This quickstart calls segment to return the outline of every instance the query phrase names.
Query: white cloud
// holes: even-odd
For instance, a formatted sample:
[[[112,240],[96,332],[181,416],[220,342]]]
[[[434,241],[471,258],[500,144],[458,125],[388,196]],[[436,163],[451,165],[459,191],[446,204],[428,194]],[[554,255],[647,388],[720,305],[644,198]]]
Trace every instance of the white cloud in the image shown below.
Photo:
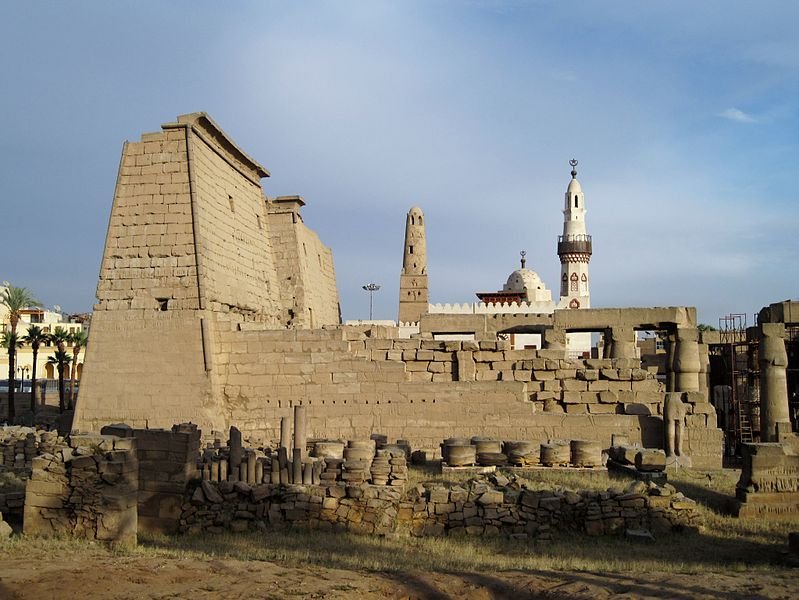
[[[753,116],[735,107],[731,107],[718,114],[719,117],[741,123],[755,123],[758,121]]]

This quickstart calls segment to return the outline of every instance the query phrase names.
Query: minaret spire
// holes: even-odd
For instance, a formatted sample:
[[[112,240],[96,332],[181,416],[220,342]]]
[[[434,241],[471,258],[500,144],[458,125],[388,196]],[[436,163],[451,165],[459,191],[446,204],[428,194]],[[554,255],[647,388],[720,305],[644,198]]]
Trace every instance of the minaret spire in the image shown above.
[[[427,313],[429,299],[426,254],[426,239],[424,219],[424,215],[421,209],[413,206],[406,215],[405,239],[403,257],[403,265],[400,278],[399,313],[399,322],[404,323],[417,323],[422,315]]]
[[[526,250],[522,250],[520,253],[521,259],[521,269],[525,269],[526,265],[526,254],[527,254]]]
[[[558,237],[558,253],[561,263],[561,279],[560,308],[588,308],[590,304],[590,286],[588,266],[592,252],[592,238],[587,233],[585,219],[586,208],[583,193],[577,177],[576,167],[579,161],[572,158],[569,162],[571,168],[571,178],[565,194],[563,235]]]

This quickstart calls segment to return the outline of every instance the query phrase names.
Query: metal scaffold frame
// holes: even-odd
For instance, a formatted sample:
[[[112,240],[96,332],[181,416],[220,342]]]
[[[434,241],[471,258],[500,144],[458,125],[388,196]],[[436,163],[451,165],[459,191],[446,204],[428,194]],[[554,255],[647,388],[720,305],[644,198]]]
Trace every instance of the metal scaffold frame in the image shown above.
[[[720,343],[712,345],[709,349],[712,354],[720,359],[722,367],[720,383],[722,387],[715,397],[716,408],[722,413],[720,424],[725,432],[725,454],[729,456],[739,455],[740,444],[754,442],[759,436],[759,388],[758,341],[748,340],[746,332],[747,326],[745,314],[730,314],[719,319],[719,331]]]

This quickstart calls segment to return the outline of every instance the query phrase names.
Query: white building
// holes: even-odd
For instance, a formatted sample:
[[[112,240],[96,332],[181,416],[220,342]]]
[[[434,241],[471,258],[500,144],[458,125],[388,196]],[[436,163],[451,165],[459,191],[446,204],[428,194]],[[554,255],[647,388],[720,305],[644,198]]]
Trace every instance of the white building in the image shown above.
[[[577,160],[571,160],[571,179],[566,190],[563,212],[564,217],[563,234],[558,237],[557,251],[561,264],[561,276],[560,295],[557,304],[552,298],[552,294],[537,273],[526,268],[526,253],[522,252],[521,267],[510,274],[502,290],[495,292],[478,292],[479,304],[430,304],[427,312],[435,314],[485,314],[508,313],[552,314],[556,310],[569,310],[590,308],[590,289],[589,264],[592,253],[592,241],[587,232],[585,217],[587,211],[583,192],[576,176]],[[591,352],[591,333],[572,333],[567,335],[567,351],[576,356]],[[522,348],[532,346],[541,347],[540,334],[514,334],[513,339],[514,348]]]

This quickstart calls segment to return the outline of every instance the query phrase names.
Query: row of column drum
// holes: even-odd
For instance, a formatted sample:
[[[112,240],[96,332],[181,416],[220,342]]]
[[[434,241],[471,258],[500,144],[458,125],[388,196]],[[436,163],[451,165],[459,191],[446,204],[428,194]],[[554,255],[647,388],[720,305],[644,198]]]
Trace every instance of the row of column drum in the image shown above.
[[[600,467],[604,464],[601,443],[591,440],[551,440],[544,442],[522,441],[503,441],[476,436],[471,438],[448,438],[440,444],[443,463],[450,467],[473,466],[514,466],[519,467],[548,466]]]

